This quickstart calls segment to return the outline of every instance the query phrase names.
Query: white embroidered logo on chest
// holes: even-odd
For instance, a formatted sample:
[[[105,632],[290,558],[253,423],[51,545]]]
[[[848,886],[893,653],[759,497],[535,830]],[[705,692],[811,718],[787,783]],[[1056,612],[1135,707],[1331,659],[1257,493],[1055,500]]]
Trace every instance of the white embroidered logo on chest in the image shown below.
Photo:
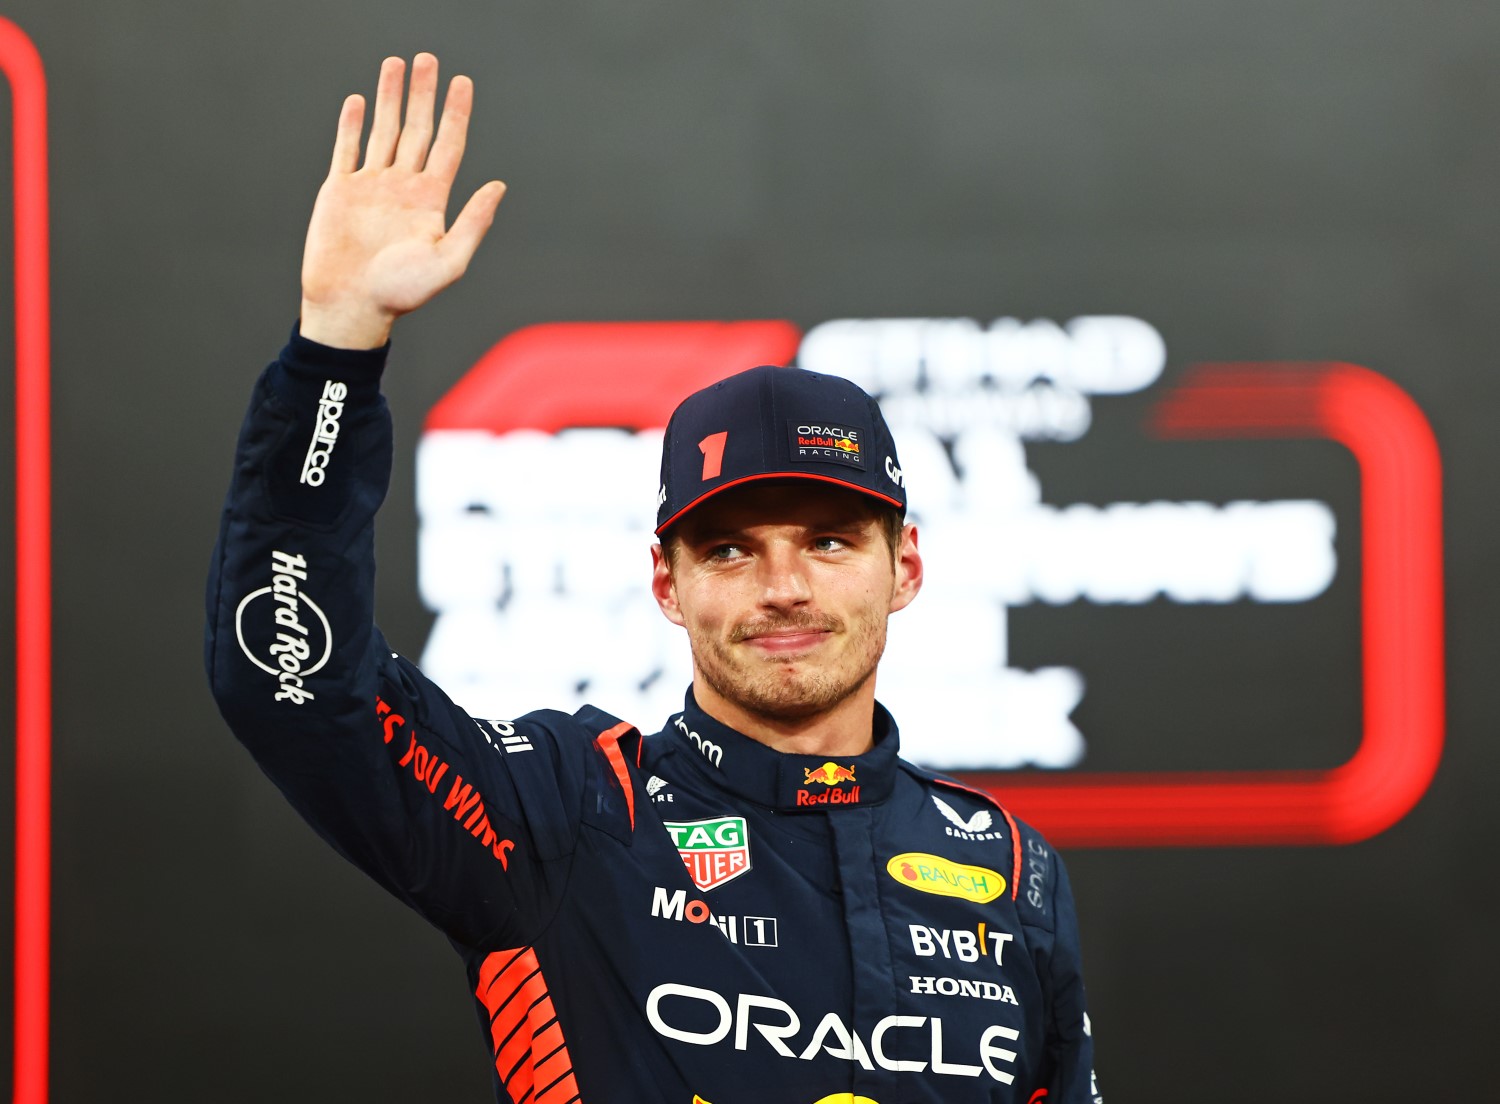
[[[984,832],[990,828],[993,822],[991,811],[981,809],[966,821],[954,808],[933,794],[932,800],[943,816],[962,831],[974,833]]]

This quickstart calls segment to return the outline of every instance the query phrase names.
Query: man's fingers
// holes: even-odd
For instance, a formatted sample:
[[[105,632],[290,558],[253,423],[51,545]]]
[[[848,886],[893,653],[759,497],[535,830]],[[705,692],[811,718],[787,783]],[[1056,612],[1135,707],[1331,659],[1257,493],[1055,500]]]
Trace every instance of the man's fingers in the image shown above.
[[[340,113],[330,169],[331,173],[349,173],[357,169],[364,110],[364,98],[357,94],[352,94],[345,99]]]
[[[437,249],[456,276],[464,271],[492,223],[498,206],[506,190],[506,185],[499,181],[491,181],[479,189],[467,202],[444,237],[438,242]]]
[[[438,131],[427,160],[427,171],[451,184],[456,174],[463,155],[473,99],[473,83],[467,76],[455,76],[450,82]]]
[[[437,87],[438,65],[436,57],[429,53],[418,53],[413,59],[405,119],[395,154],[395,163],[415,171],[421,170],[426,159],[433,128],[433,114]]]
[[[367,144],[364,167],[386,167],[392,163],[400,127],[400,112],[405,64],[400,57],[388,57],[381,65],[370,136]]]

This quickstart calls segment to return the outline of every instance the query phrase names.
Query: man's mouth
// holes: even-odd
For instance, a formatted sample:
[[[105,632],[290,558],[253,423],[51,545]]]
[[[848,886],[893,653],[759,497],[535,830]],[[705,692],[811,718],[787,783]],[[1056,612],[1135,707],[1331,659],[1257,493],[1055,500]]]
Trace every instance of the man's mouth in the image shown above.
[[[784,658],[798,655],[814,649],[830,638],[841,627],[836,620],[814,615],[803,619],[775,622],[748,623],[738,626],[731,636],[732,643],[746,643],[764,655]]]
[[[830,631],[823,629],[789,629],[754,635],[747,638],[745,642],[766,653],[779,656],[795,654],[809,650],[824,642],[830,635]]]

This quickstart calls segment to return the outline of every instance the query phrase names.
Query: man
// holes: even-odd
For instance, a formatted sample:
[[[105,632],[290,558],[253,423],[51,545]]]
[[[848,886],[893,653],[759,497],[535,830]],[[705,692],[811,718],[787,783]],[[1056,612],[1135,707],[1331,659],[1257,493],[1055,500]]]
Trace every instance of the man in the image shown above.
[[[404,64],[384,62],[363,166],[358,160],[364,101],[350,96],[340,116],[331,171],[314,208],[305,252],[300,330],[258,383],[241,439],[209,588],[207,667],[216,698],[234,731],[303,816],[340,852],[441,929],[462,954],[493,1063],[497,1100],[523,1104],[654,1102],[733,1104],[1097,1103],[1072,901],[1061,860],[1038,835],[980,794],[899,761],[896,724],[873,696],[888,616],[917,596],[923,571],[892,441],[874,401],[848,382],[795,369],[756,368],[685,399],[665,434],[652,590],[664,614],[690,634],[694,671],[684,710],[652,737],[595,709],[533,712],[513,721],[471,719],[384,641],[372,622],[372,521],[388,482],[392,436],[378,385],[392,322],[460,276],[492,220],[504,185],[485,184],[444,232],[444,209],[464,144],[472,85],[454,77],[435,138],[436,58],[416,56],[404,124],[400,122]]]

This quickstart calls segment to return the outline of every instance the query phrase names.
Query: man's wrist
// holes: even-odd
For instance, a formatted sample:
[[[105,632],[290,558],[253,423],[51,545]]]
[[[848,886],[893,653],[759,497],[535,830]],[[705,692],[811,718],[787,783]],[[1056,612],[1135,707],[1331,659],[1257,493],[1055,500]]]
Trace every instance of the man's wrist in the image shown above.
[[[299,326],[301,337],[331,348],[350,350],[370,350],[380,348],[388,342],[394,318],[381,312],[360,308],[322,306],[303,299]]]
[[[280,353],[279,362],[290,379],[298,383],[321,388],[330,379],[346,383],[352,391],[377,390],[390,350],[389,342],[374,349],[340,348],[309,339],[302,331],[300,320],[293,327],[287,344]]]

